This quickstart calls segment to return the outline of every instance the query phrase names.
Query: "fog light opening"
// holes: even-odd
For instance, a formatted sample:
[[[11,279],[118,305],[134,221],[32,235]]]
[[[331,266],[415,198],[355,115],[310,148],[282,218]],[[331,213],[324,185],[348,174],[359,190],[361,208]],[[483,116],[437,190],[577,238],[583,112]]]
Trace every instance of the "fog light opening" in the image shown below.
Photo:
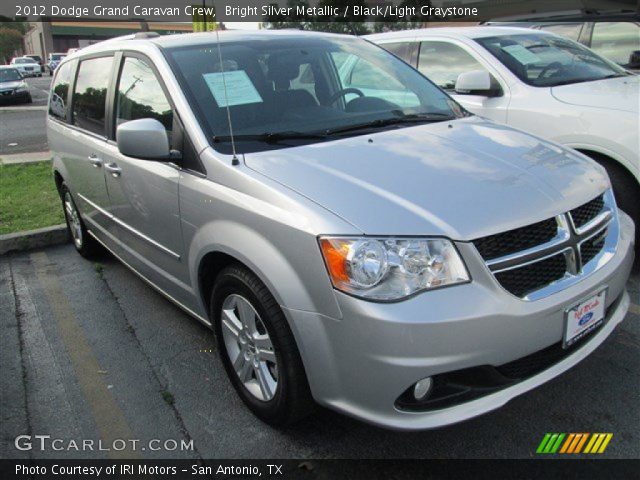
[[[414,399],[417,401],[421,401],[426,399],[431,392],[433,384],[432,377],[427,377],[421,380],[420,380],[414,385],[413,392]]]

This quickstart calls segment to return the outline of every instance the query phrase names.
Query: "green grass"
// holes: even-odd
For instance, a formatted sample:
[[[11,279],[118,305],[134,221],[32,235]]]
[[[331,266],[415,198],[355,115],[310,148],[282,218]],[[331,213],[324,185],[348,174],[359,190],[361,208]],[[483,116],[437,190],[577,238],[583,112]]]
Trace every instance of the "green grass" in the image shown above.
[[[0,234],[30,230],[64,223],[64,216],[60,199],[56,190],[50,161],[34,163],[11,165],[0,165]]]

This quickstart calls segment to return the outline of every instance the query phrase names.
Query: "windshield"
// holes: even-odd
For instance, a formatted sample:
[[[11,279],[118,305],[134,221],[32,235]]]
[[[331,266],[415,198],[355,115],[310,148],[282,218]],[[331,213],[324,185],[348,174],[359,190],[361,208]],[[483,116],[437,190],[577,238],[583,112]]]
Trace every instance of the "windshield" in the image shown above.
[[[348,135],[356,135],[386,128],[398,128],[402,125],[446,120],[466,115],[463,109],[443,92],[412,68],[384,50],[361,39],[344,37],[274,36],[221,43],[221,63],[216,43],[168,49],[168,57],[216,149],[227,153],[231,151],[226,106],[229,106],[237,151],[243,153],[310,143]]]
[[[18,64],[27,64],[36,63],[33,59],[29,58],[16,58],[13,63]]]
[[[0,69],[0,82],[3,82],[18,81],[22,79],[22,77],[19,72],[15,69]]]
[[[583,46],[570,40],[549,35],[533,34],[501,36],[474,39],[491,53],[525,83],[538,87],[549,87],[574,83],[591,81],[627,75],[625,71],[617,65],[604,59]]]

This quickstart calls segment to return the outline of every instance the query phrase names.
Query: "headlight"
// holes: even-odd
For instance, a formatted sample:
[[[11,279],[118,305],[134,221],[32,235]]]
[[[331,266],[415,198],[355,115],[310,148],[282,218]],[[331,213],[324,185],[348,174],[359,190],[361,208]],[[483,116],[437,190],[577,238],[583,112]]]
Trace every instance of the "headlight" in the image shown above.
[[[438,238],[394,238],[320,237],[320,246],[333,286],[339,290],[357,296],[373,300],[390,301],[397,300],[421,291],[467,282],[471,279],[462,260],[451,241]]]
[[[26,91],[28,87],[27,87],[26,83],[22,82],[16,89],[16,93],[22,92]]]

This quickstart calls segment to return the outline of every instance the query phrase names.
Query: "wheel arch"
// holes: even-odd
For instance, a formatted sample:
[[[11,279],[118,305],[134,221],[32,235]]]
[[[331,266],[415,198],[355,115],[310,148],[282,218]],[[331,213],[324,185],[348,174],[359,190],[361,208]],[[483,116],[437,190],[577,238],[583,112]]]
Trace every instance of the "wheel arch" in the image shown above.
[[[637,177],[638,173],[634,173],[629,167],[627,163],[610,152],[605,152],[589,146],[572,146],[573,149],[583,154],[597,162],[603,166],[608,165],[614,166],[614,168],[619,168],[624,170],[629,176],[629,177],[634,179],[637,187],[640,188],[640,181]]]
[[[239,263],[257,276],[275,298],[279,305],[290,309],[319,312],[336,318],[340,318],[340,312],[331,286],[314,237],[305,237],[305,244],[317,255],[305,257],[306,261],[303,265],[299,255],[285,255],[277,241],[247,225],[224,220],[217,220],[202,226],[190,243],[189,253],[191,274],[196,296],[204,312],[209,313],[211,288],[220,272],[230,263]],[[306,247],[294,239],[291,243],[301,250]]]

